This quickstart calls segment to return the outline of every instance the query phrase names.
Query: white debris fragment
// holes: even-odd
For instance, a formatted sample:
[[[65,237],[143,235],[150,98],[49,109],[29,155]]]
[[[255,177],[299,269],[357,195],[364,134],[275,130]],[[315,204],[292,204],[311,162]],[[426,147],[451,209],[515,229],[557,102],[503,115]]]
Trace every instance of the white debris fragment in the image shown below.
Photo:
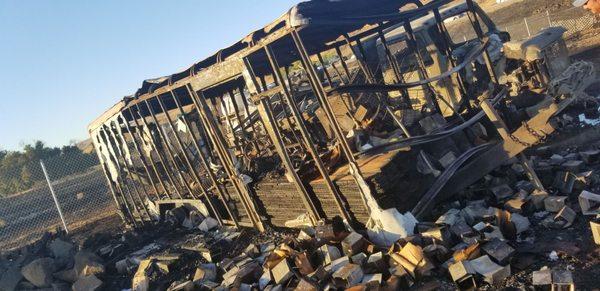
[[[549,256],[549,260],[552,261],[557,261],[559,259],[558,255],[556,251],[551,251],[553,252],[550,252]]]

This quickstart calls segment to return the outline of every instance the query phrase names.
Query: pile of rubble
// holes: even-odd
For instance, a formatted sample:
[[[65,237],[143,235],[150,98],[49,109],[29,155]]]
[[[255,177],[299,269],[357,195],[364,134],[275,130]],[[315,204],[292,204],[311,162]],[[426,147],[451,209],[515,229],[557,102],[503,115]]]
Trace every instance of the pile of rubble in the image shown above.
[[[161,223],[149,230],[91,237],[79,246],[63,234],[47,235],[37,242],[20,250],[3,253],[0,259],[0,290],[44,289],[49,290],[206,290],[210,289],[271,290],[296,289],[300,290],[365,289],[483,289],[504,286],[522,287],[531,285],[535,287],[574,288],[572,268],[553,263],[564,257],[564,250],[543,248],[538,246],[541,232],[560,231],[584,224],[590,228],[596,244],[600,244],[600,194],[600,179],[594,171],[600,163],[600,149],[580,151],[573,149],[553,154],[548,148],[539,148],[531,159],[543,187],[536,186],[527,179],[526,170],[518,163],[508,164],[493,172],[458,195],[459,200],[439,206],[431,212],[434,222],[414,221],[405,231],[407,235],[389,246],[373,244],[368,231],[353,229],[339,218],[313,226],[303,226],[299,229],[269,230],[263,234],[251,229],[237,229],[219,226],[216,220],[184,206],[168,210]],[[511,282],[517,272],[523,277],[521,282]]]

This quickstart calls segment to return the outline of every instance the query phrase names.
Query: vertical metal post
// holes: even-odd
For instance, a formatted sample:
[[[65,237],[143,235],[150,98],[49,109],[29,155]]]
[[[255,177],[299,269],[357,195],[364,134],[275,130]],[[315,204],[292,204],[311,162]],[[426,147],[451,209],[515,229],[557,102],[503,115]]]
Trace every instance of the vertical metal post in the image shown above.
[[[467,13],[472,23],[472,25],[476,33],[479,40],[484,41],[485,37],[477,16],[475,12],[476,11],[475,4],[473,0],[466,0],[468,11]],[[483,53],[483,57],[489,74],[491,78],[493,83],[497,84],[499,83],[497,75],[496,75],[492,61],[486,48]]]
[[[234,145],[241,153],[245,155],[243,147],[236,134],[235,129],[232,122],[228,112],[226,103],[224,101],[224,95],[219,98],[219,100],[221,105],[223,109],[223,114],[225,118],[226,122],[229,127],[231,131]],[[218,112],[218,110],[215,106],[215,112]]]
[[[363,73],[367,82],[372,84],[375,83],[374,77],[373,77],[371,72],[366,63],[366,55],[362,54],[364,53],[364,48],[362,48],[362,44],[360,40],[356,40],[357,45],[359,49],[361,56],[358,56],[355,52],[353,48],[351,40],[348,35],[344,35],[346,43],[350,49],[350,50],[355,57],[360,69]]]
[[[338,56],[343,69],[347,77],[347,81],[343,82],[346,84],[350,84],[351,80],[351,75],[348,67],[344,59],[343,55],[339,46],[336,46],[335,49]]]
[[[123,114],[122,111],[120,114],[123,120],[124,125],[126,130],[130,135],[132,139],[133,145],[134,143],[134,148],[137,152],[140,157],[140,159],[145,170],[153,187],[155,191],[156,197],[159,201],[160,199],[159,191],[154,181],[152,178],[152,175],[150,171],[147,163],[144,156],[143,155],[141,149],[130,128],[127,120]],[[155,171],[156,173],[157,179],[158,179],[161,184],[163,182],[162,181],[157,171]],[[165,188],[163,184],[164,191],[166,192],[166,186]],[[135,118],[131,113],[132,118]]]
[[[548,10],[546,10],[546,14],[548,22],[548,27],[551,27],[552,26],[552,22],[550,16],[550,14]]]
[[[152,137],[153,136],[149,136],[152,145],[156,151],[160,162],[163,169],[167,178],[177,193],[179,197],[183,197],[182,196],[177,186],[174,182],[174,180],[169,171],[159,150]],[[159,173],[154,160],[152,157],[151,151],[148,155],[151,163],[156,174],[165,192],[166,196],[170,199],[172,199],[172,197],[169,190],[166,186]],[[138,135],[141,141],[143,140],[143,136],[141,131],[143,130],[137,120],[138,118],[133,115],[134,112],[132,107],[130,107],[129,110],[133,118],[135,124],[138,129]],[[142,115],[140,111],[139,107],[136,103],[137,114],[142,121],[143,125],[148,131],[151,135],[150,128],[145,119]]]
[[[210,179],[213,184],[213,186],[218,193],[218,195],[226,210],[228,214],[233,221],[236,227],[239,227],[238,221],[231,210],[225,198],[224,193],[219,184],[215,176],[210,167],[209,163],[203,153],[201,147],[198,143],[200,140],[193,131],[179,100],[179,98],[174,91],[170,91],[177,107],[182,117],[184,123],[188,129],[189,133],[193,140],[193,144],[198,154],[198,156]],[[227,191],[226,187],[223,188]]]
[[[68,235],[69,231],[63,215],[61,207],[57,198],[51,182],[48,174],[44,165],[43,160],[40,160],[40,164],[42,169],[49,188],[54,201],[56,207],[60,218],[62,222],[65,231]]]
[[[391,52],[388,45],[384,34],[382,30],[378,30],[378,35],[381,40],[386,56],[388,62],[392,69],[397,83],[401,83],[405,81],[404,80],[400,67],[395,57]],[[411,106],[410,97],[407,89],[399,90],[402,97],[403,102],[405,103],[406,107],[410,108]]]
[[[118,172],[117,180],[119,180],[119,184],[123,191],[123,199],[126,205],[130,204],[127,200],[126,194],[129,198],[133,207],[132,207],[140,218],[140,223],[144,224],[143,220],[143,216],[141,212],[136,204],[128,184],[122,179],[123,172],[119,164],[118,158],[116,157],[117,153],[114,149],[111,142],[108,134],[105,129],[106,125],[103,125],[102,129],[99,132],[103,134],[107,147],[111,148],[114,155],[114,162],[116,169],[119,173]],[[123,189],[124,186],[124,191]],[[134,219],[135,221],[135,216]]]
[[[412,28],[410,21],[406,21],[403,25],[406,33],[406,44],[410,51],[412,51],[417,61],[419,75],[422,80],[428,79],[428,74],[425,63],[420,53],[416,37]],[[441,108],[436,100],[436,96],[435,91],[431,88],[430,84],[424,84],[422,87],[426,99],[429,104],[436,112],[441,114],[442,112]]]
[[[529,26],[526,18],[524,18],[524,22],[529,38],[531,35],[531,34]]]
[[[433,10],[434,16],[438,30],[444,41],[442,41],[444,48],[443,47],[444,54],[446,58],[453,68],[456,66],[456,63],[452,56],[452,48],[450,44],[452,43],[447,30],[444,23],[439,11],[439,7]],[[467,94],[466,86],[461,74],[456,74],[456,79],[457,77],[459,91],[463,98],[470,98]],[[470,109],[471,107],[469,102],[466,102],[466,106]]]
[[[107,133],[109,134],[109,139],[112,138],[114,142],[115,148],[118,150],[114,153],[118,156],[116,158],[117,160],[117,166],[118,164],[118,157],[119,155],[123,161],[123,165],[125,166],[125,169],[119,166],[121,173],[128,173],[132,176],[132,171],[128,168],[127,162],[117,140],[117,135],[112,129],[112,122],[109,122],[108,129]],[[142,206],[142,208],[147,215],[150,221],[151,217],[147,208],[134,181],[133,177],[129,177],[132,183],[133,192],[138,198]],[[124,176],[123,181],[127,184],[127,177]],[[131,197],[133,203],[135,204],[135,201],[133,195]]]
[[[294,118],[302,135],[307,148],[313,159],[321,175],[326,183],[343,218],[350,222],[351,218],[345,206],[342,201],[341,194],[331,179],[319,155],[314,142],[306,126],[299,110],[295,102],[294,101],[289,88],[284,84],[282,75],[277,69],[279,66],[276,58],[270,46],[266,46],[265,50],[269,59],[272,69],[276,78],[278,78],[282,84],[282,89],[284,96],[287,100]],[[319,54],[319,59],[322,60],[322,59]],[[276,122],[273,126],[277,126]]]
[[[180,148],[184,159],[189,170],[192,176],[198,185],[201,190],[204,197],[205,197],[210,208],[213,212],[219,224],[223,225],[222,219],[216,208],[214,206],[207,192],[204,188],[202,184],[201,178],[195,170],[193,165],[186,151],[185,147],[174,126],[172,120],[164,103],[157,95],[157,100],[165,116],[170,127],[174,134],[176,141]]]
[[[193,192],[191,188],[185,179],[177,165],[177,161],[173,152],[167,141],[167,135],[160,124],[152,107],[150,104],[149,99],[144,100],[144,101],[154,122],[157,126],[157,130],[161,139],[162,144],[163,143],[167,153],[167,161],[170,161],[177,174],[177,177],[179,177],[181,183],[189,193],[193,199],[197,199]],[[160,96],[154,97],[159,101]]]
[[[268,97],[260,99],[260,104],[265,113],[266,121],[273,126],[271,127],[273,134],[273,140],[277,148],[283,163],[289,175],[293,180],[297,190],[299,192],[312,224],[315,225],[317,221],[321,218],[304,185],[294,168],[291,160],[287,152],[277,125],[277,121],[274,118]]]
[[[106,164],[102,156],[99,146],[102,146],[98,137],[98,134],[94,132],[89,132],[96,150],[95,151],[104,174],[108,185],[114,200],[117,208],[120,212],[119,215],[122,219],[124,223],[128,224],[128,220],[125,216],[126,214],[124,209],[123,211],[123,205],[119,201],[115,190],[113,186],[113,182],[109,176],[108,172],[106,168]],[[130,212],[129,217],[133,218]],[[135,220],[131,221],[135,224]],[[128,207],[126,210],[128,211]]]
[[[326,93],[320,82],[299,34],[297,30],[293,30],[291,33],[297,50],[301,58],[302,64],[309,77],[310,82],[314,92],[318,99],[333,129],[333,131],[342,149],[344,155],[349,164],[349,171],[357,183],[361,194],[361,197],[368,214],[371,215],[371,208],[368,201],[374,201],[371,191],[363,177],[359,167],[342,130],[333,112],[331,105],[328,100]]]
[[[207,133],[210,137],[209,139],[212,143],[224,169],[239,196],[241,201],[245,208],[246,212],[254,226],[261,232],[265,231],[261,218],[249,194],[247,187],[238,176],[235,167],[228,151],[225,146],[225,141],[222,135],[217,132],[218,128],[215,122],[214,116],[210,115],[209,109],[202,94],[198,95],[193,89],[190,84],[186,84],[186,88],[191,97],[197,112],[203,121],[202,123]]]
[[[144,209],[150,217],[149,212],[146,207],[143,199],[141,196],[135,183],[133,171],[130,168],[127,163],[127,159],[124,156],[120,146],[117,143],[117,147],[122,157],[124,163],[125,169],[130,175],[134,190],[140,201]],[[114,132],[111,126],[110,130],[116,143],[117,135],[122,143],[126,148],[128,152],[129,150],[126,140],[119,128],[120,126],[118,122],[119,121],[115,121],[115,127],[117,127],[117,132]],[[150,200],[149,195],[144,184],[141,180],[138,174],[138,181],[141,185],[141,187],[148,200]]]
[[[333,88],[333,82],[331,76],[327,70],[326,67],[324,60],[321,54],[322,53],[317,53],[317,55],[319,62],[320,62],[324,72],[324,74],[328,82],[329,86]],[[291,82],[290,85],[291,87]]]

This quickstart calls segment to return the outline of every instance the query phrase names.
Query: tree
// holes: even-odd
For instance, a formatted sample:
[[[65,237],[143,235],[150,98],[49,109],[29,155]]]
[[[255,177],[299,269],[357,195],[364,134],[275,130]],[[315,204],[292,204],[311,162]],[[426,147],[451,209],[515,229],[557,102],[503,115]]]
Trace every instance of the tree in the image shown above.
[[[68,145],[61,148],[53,147],[46,147],[44,143],[39,140],[34,143],[25,145],[22,151],[0,151],[0,196],[5,196],[17,193],[31,188],[36,183],[44,180],[44,176],[40,168],[40,160],[46,161],[47,165],[51,164],[55,167],[48,171],[52,171],[52,179],[59,179],[66,176],[82,172],[93,166],[98,164],[97,157],[93,154],[85,154],[76,145]]]

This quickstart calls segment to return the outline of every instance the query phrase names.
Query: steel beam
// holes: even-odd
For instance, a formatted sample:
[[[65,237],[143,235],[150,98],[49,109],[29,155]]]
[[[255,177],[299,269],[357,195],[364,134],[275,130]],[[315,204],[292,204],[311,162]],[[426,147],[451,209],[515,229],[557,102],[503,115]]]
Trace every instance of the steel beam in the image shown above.
[[[342,196],[338,189],[333,182],[320,157],[314,142],[304,122],[305,122],[296,104],[289,88],[285,84],[283,77],[278,69],[279,65],[272,49],[270,46],[265,46],[265,51],[269,59],[271,67],[276,77],[282,85],[282,92],[290,107],[291,112],[300,131],[307,149],[312,157],[331,194],[334,199],[342,217],[348,221],[352,221],[350,215],[342,200]],[[322,63],[322,57],[318,56]]]
[[[212,183],[214,188],[217,192],[219,197],[225,208],[228,214],[233,221],[236,227],[240,227],[237,219],[231,210],[225,198],[224,192],[219,185],[218,181],[211,169],[208,161],[204,155],[202,151],[201,147],[198,143],[200,140],[198,136],[194,132],[191,126],[191,124],[188,120],[179,100],[178,95],[174,91],[170,91],[176,105],[177,106],[182,117],[183,122],[188,129],[199,158],[209,177]],[[226,187],[223,188],[227,191]]]

